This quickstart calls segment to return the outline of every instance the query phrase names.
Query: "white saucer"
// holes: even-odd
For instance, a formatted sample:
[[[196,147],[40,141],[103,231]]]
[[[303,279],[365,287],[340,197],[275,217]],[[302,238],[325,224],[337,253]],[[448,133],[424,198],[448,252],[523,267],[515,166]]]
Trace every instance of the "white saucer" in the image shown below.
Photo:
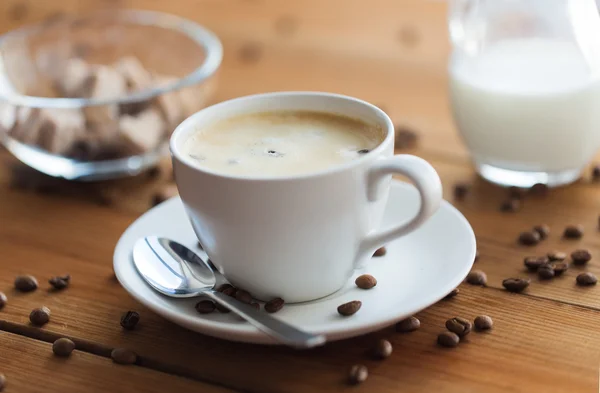
[[[387,245],[387,254],[383,257],[374,257],[362,271],[358,271],[343,289],[325,298],[306,303],[287,305],[274,316],[309,331],[325,334],[329,342],[363,334],[386,327],[435,303],[460,284],[472,266],[476,250],[476,243],[473,231],[467,220],[449,203],[444,201],[439,210],[427,223],[415,232]],[[272,339],[232,314],[221,314],[217,312],[207,315],[199,315],[193,308],[198,299],[174,299],[163,296],[153,290],[144,282],[135,269],[132,260],[132,246],[138,238],[149,235],[166,236],[198,251],[197,241],[180,200],[176,197],[150,210],[132,224],[120,238],[114,253],[114,271],[122,286],[136,299],[153,311],[179,325],[204,334],[229,340],[263,344],[274,344]],[[393,180],[383,227],[409,218],[418,209],[418,196],[413,186]],[[354,285],[354,278],[367,271],[378,279],[378,285],[370,290],[361,290]],[[337,313],[338,305],[352,300],[360,300],[364,305],[354,316],[342,317]]]

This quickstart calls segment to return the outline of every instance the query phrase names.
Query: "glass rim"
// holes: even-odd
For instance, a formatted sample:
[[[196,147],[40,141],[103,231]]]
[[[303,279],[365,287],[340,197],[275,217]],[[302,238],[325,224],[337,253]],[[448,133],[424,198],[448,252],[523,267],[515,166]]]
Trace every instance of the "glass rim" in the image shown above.
[[[143,26],[153,26],[180,32],[190,38],[205,51],[205,57],[202,63],[189,74],[163,86],[154,87],[135,92],[116,98],[62,98],[30,96],[16,91],[0,93],[0,103],[6,103],[17,106],[22,106],[34,108],[49,108],[70,109],[115,104],[126,104],[149,100],[158,96],[200,83],[215,74],[220,66],[223,55],[223,48],[220,40],[214,33],[193,21],[174,15],[155,11],[135,10],[112,10],[95,12],[80,16],[69,18],[70,24],[86,20],[101,20],[107,17],[116,21],[127,22]],[[51,22],[36,24],[22,27],[4,34],[0,36],[0,46],[8,39],[25,36],[43,29]],[[0,72],[3,67],[3,57],[0,51]],[[62,21],[57,21],[53,23],[62,23]]]

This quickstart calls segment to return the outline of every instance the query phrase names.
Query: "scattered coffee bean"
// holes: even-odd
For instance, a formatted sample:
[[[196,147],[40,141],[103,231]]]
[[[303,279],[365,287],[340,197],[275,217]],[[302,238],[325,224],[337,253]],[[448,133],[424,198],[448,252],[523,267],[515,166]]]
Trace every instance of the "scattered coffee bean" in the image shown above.
[[[50,321],[50,311],[47,307],[43,306],[44,307],[34,309],[30,314],[29,318],[31,323],[36,326],[42,326]]]
[[[536,183],[529,189],[530,193],[534,195],[543,196],[547,195],[549,189],[547,185],[542,183]]]
[[[453,317],[455,318],[448,319],[445,324],[446,328],[451,332],[455,333],[461,338],[467,335],[471,332],[472,328],[472,324],[469,320],[459,317]]]
[[[216,303],[211,300],[202,300],[197,303],[196,302],[195,308],[197,312],[201,314],[205,314],[212,313],[216,308]]]
[[[354,385],[359,384],[363,382],[367,379],[368,375],[368,370],[366,366],[362,365],[355,365],[353,366],[352,366],[349,372],[348,379],[349,383]]]
[[[122,348],[114,348],[111,353],[111,357],[114,362],[118,364],[127,365],[136,363],[137,357],[136,353],[128,349]]]
[[[373,257],[380,257],[386,255],[387,251],[386,247],[381,247],[374,252]]]
[[[388,340],[382,339],[377,342],[377,343],[373,351],[376,358],[380,359],[384,359],[389,357],[392,353],[393,349],[392,345]]]
[[[520,188],[516,187],[509,187],[508,191],[508,195],[509,199],[516,199],[520,200],[523,199],[523,192]]]
[[[509,278],[502,281],[502,283],[503,287],[510,292],[519,293],[526,289],[529,285],[530,283],[530,279],[526,278],[525,279],[519,278]]]
[[[538,272],[538,277],[543,280],[547,280],[551,279],[555,276],[555,272],[553,266],[550,264],[545,264],[538,269],[537,274]]]
[[[222,285],[218,287],[217,291],[219,292],[223,292],[228,289],[230,288],[234,288],[233,286],[227,283],[226,284],[222,284]]]
[[[15,278],[14,285],[15,289],[22,292],[29,292],[33,291],[38,288],[38,283],[34,276],[28,275],[20,275]]]
[[[4,374],[0,373],[0,391],[1,393],[4,389],[6,385],[6,378]]]
[[[244,303],[249,304],[251,303],[253,299],[251,294],[248,292],[244,290],[238,289],[235,295],[235,298],[240,301]]]
[[[578,224],[579,225],[570,225],[565,228],[563,235],[564,238],[569,239],[579,239],[583,236],[584,230],[582,225]]]
[[[576,281],[578,285],[583,286],[588,286],[595,285],[597,282],[597,277],[593,274],[589,272],[585,272],[580,274],[576,277]]]
[[[559,276],[563,274],[564,272],[568,270],[568,264],[563,262],[559,262],[554,264],[554,272],[555,276]]]
[[[456,334],[452,332],[448,331],[443,331],[445,332],[440,333],[437,338],[437,343],[442,346],[445,347],[451,348],[455,347],[459,344],[460,340],[460,337]]]
[[[6,295],[2,292],[0,292],[0,310],[6,305],[7,301],[8,300]]]
[[[369,153],[370,150],[368,149],[362,149],[357,152],[359,154],[365,154]]]
[[[345,316],[350,316],[354,314],[360,309],[362,305],[362,301],[354,300],[356,301],[351,301],[338,306],[337,310],[340,315]]]
[[[416,330],[420,327],[420,320],[417,318],[413,316],[410,317],[400,321],[396,324],[395,329],[398,332],[405,333],[412,332]]]
[[[537,232],[539,235],[541,240],[545,240],[549,236],[550,232],[550,228],[548,225],[542,224],[541,225],[537,225],[533,227],[533,231]]]
[[[262,56],[263,50],[261,44],[257,42],[245,42],[240,48],[238,53],[240,60],[249,63],[253,63],[258,61]]]
[[[482,316],[477,316],[474,320],[474,325],[477,330],[488,330],[492,328],[493,326],[493,321],[489,316],[485,315],[480,315]]]
[[[550,261],[563,261],[565,258],[566,260],[567,255],[566,253],[558,251],[551,251],[553,252],[549,252],[547,255]]]
[[[576,250],[571,253],[571,258],[573,262],[573,264],[578,265],[582,265],[586,264],[590,261],[592,257],[589,251],[584,249],[578,249],[580,250]]]
[[[57,290],[61,290],[65,288],[69,285],[70,281],[70,275],[66,274],[68,275],[61,276],[57,276],[53,277],[49,280],[49,284],[55,289]]]
[[[456,288],[454,289],[444,297],[444,300],[447,300],[452,298],[456,296],[459,292],[460,291],[459,288]]]
[[[539,234],[537,232],[527,231],[521,233],[518,238],[518,241],[520,244],[530,246],[538,244],[541,239]]]
[[[597,181],[599,181],[600,179],[600,165],[594,165],[592,169],[592,180]]]
[[[376,286],[377,284],[377,280],[372,275],[366,274],[364,274],[356,278],[355,283],[359,288],[364,289],[370,289]]]
[[[226,288],[221,292],[224,294],[231,297],[235,297],[236,293],[237,293],[238,289],[232,286]]]
[[[258,310],[260,310],[260,304],[256,302],[253,303],[249,304]]]
[[[133,330],[136,326],[140,319],[140,314],[134,311],[128,311],[122,315],[120,322],[120,325],[124,328],[128,330]]]
[[[503,212],[517,212],[521,207],[521,203],[519,199],[510,199],[508,200],[503,202],[500,206],[500,211]]]
[[[395,128],[395,149],[407,149],[412,148],[416,146],[418,140],[418,136],[416,132],[405,127],[396,125]]]
[[[464,183],[459,183],[454,186],[454,198],[458,200],[463,200],[469,192],[470,191],[470,187],[468,184]]]
[[[473,270],[471,271],[470,271],[466,278],[466,282],[472,285],[478,285],[485,286],[487,283],[487,276],[483,271],[479,270]]]
[[[75,343],[71,340],[67,338],[60,338],[53,342],[52,350],[54,354],[61,357],[66,357],[70,356],[72,352],[75,348]]]
[[[524,264],[530,272],[531,271],[537,271],[541,266],[545,265],[549,262],[549,258],[545,256],[538,257],[536,256],[529,256],[524,259]]]
[[[284,304],[285,303],[283,299],[279,298],[275,298],[267,302],[264,307],[265,311],[269,313],[273,313],[277,312],[283,308]]]

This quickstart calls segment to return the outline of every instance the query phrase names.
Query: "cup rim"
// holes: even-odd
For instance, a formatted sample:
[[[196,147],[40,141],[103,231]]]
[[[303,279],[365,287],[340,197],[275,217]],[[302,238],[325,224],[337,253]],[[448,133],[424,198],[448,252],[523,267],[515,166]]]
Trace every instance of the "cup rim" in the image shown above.
[[[204,108],[190,116],[177,126],[170,138],[169,146],[172,157],[189,168],[210,176],[234,180],[256,182],[282,182],[303,179],[314,179],[336,174],[356,167],[376,159],[388,144],[393,144],[394,128],[392,121],[382,109],[366,101],[353,97],[336,93],[305,91],[285,91],[254,94],[231,99]],[[373,150],[359,158],[321,170],[304,174],[285,176],[242,176],[217,172],[201,166],[181,152],[177,147],[177,141],[196,123],[196,119],[208,111],[217,111],[232,104],[264,98],[278,97],[282,99],[301,96],[328,97],[332,99],[351,101],[367,107],[383,119],[386,132],[385,138]]]

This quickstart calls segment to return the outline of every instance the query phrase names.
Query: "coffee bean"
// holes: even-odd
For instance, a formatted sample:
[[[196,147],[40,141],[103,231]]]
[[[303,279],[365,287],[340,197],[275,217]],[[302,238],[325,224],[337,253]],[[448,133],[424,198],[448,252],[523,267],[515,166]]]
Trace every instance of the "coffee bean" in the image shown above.
[[[554,264],[554,272],[555,276],[559,276],[563,274],[564,272],[568,270],[568,264],[563,262],[559,262]]]
[[[233,286],[227,283],[226,284],[222,284],[222,285],[218,287],[217,291],[219,292],[223,292],[228,289],[230,288],[234,288]]]
[[[530,193],[534,195],[543,196],[547,195],[549,189],[547,185],[545,184],[540,183],[536,183],[529,189]]]
[[[359,288],[364,289],[370,289],[377,285],[377,280],[372,276],[368,274],[364,274],[356,278],[355,283]]]
[[[283,308],[284,304],[285,303],[283,299],[279,298],[275,298],[267,302],[264,307],[265,311],[269,313],[273,313],[277,312]]]
[[[521,204],[520,200],[516,199],[510,199],[508,200],[503,202],[500,206],[500,211],[503,212],[516,212],[521,209]]]
[[[260,304],[256,302],[252,302],[254,303],[249,304],[258,310],[260,310]]]
[[[569,239],[579,239],[583,236],[584,230],[582,225],[578,224],[579,225],[570,225],[565,228],[563,235],[564,238]]]
[[[370,150],[368,149],[362,149],[357,152],[359,154],[365,154],[369,153]]]
[[[533,227],[533,231],[537,232],[540,236],[540,239],[542,240],[547,239],[550,233],[550,229],[548,225],[542,224],[541,225],[537,225]]]
[[[597,277],[593,274],[589,272],[585,272],[580,274],[576,277],[576,281],[578,285],[583,286],[588,286],[595,285],[597,282]]]
[[[543,280],[547,280],[551,279],[555,276],[555,272],[553,266],[549,264],[545,264],[538,269],[537,274],[538,272],[538,277]]]
[[[477,316],[474,321],[474,325],[477,330],[488,330],[492,328],[493,326],[493,321],[489,316],[485,315],[480,315],[482,316]]]
[[[248,304],[252,303],[253,297],[252,299],[252,295],[248,292],[244,290],[238,289],[238,290],[235,295],[235,298],[240,301],[244,303]]]
[[[547,255],[550,261],[563,261],[565,258],[566,260],[567,255],[566,253],[558,251],[551,251],[553,252],[549,252]]]
[[[360,309],[362,305],[362,301],[354,300],[356,301],[351,301],[338,306],[337,310],[340,315],[345,316],[350,316],[354,314]]]
[[[2,292],[0,292],[0,310],[6,305],[7,301],[7,296]]]
[[[526,266],[528,270],[533,271],[537,271],[541,266],[545,265],[549,262],[549,258],[545,256],[538,257],[536,256],[529,256],[524,259],[524,265]]]
[[[0,392],[2,392],[6,386],[6,378],[4,374],[0,373]]]
[[[221,292],[224,294],[231,297],[235,297],[235,296],[237,292],[237,288],[236,288],[232,286],[226,288]]]
[[[136,326],[140,319],[140,314],[134,311],[128,311],[122,315],[120,322],[120,325],[124,328],[128,330],[133,330]]]
[[[599,181],[600,179],[600,165],[594,165],[592,169],[592,180],[597,181]]]
[[[447,300],[452,298],[456,296],[459,292],[460,291],[459,288],[456,288],[454,289],[444,297],[444,300]]]
[[[122,348],[114,348],[111,353],[111,357],[114,362],[118,364],[127,365],[136,363],[137,357],[136,353],[128,349]]]
[[[196,305],[196,311],[197,311],[201,314],[209,314],[214,311],[218,307],[214,304],[216,303],[211,300],[200,300]]]
[[[38,283],[34,276],[28,275],[20,275],[15,278],[14,285],[15,289],[21,292],[29,292],[33,291],[38,288]]]
[[[456,334],[462,338],[470,333],[472,329],[472,325],[470,321],[466,319],[459,317],[453,317],[455,318],[448,319],[445,324],[446,328],[451,332]]]
[[[540,236],[537,232],[533,232],[527,231],[521,233],[518,238],[518,241],[520,244],[530,246],[538,244],[540,240]]]
[[[418,140],[418,136],[416,132],[407,128],[402,126],[396,125],[395,128],[395,149],[407,149],[412,148],[416,146]]]
[[[591,259],[592,257],[589,251],[584,249],[578,249],[580,250],[576,250],[571,253],[571,258],[573,262],[573,264],[578,265],[584,265],[588,263]]]
[[[374,252],[373,257],[380,257],[386,255],[387,251],[386,247],[381,247]]]
[[[470,271],[466,278],[466,282],[472,285],[478,285],[485,286],[487,283],[487,276],[483,271],[479,270],[473,270],[471,271]]]
[[[368,375],[368,370],[366,366],[362,365],[355,365],[351,367],[351,368],[348,375],[348,380],[350,384],[354,385],[359,384],[363,382],[367,379]]]
[[[52,277],[49,281],[49,283],[53,288],[57,290],[61,290],[65,288],[69,285],[69,279],[65,280],[64,278],[67,277],[71,278],[67,275],[68,276],[60,276]]]
[[[470,191],[470,187],[468,184],[464,183],[459,183],[454,186],[454,198],[458,200],[463,200],[469,192]]]
[[[445,332],[440,333],[437,338],[437,343],[442,346],[445,347],[451,348],[455,347],[459,344],[460,340],[460,337],[456,334],[452,332],[448,331],[443,331]]]
[[[523,192],[520,188],[516,187],[512,186],[514,187],[509,187],[508,191],[508,195],[509,199],[516,199],[520,200],[523,199]]]
[[[54,354],[61,357],[66,357],[70,356],[72,352],[75,348],[75,343],[71,340],[67,338],[60,338],[53,342],[52,350]]]
[[[519,293],[526,289],[529,285],[530,283],[530,279],[526,278],[525,279],[519,278],[509,278],[502,281],[502,283],[503,287],[510,292]]]
[[[389,357],[392,353],[393,349],[392,345],[388,340],[382,339],[377,342],[377,343],[373,351],[376,358],[380,359],[384,359]]]
[[[240,60],[249,63],[253,63],[258,61],[262,56],[263,51],[260,43],[256,42],[245,42],[240,48],[238,53]]]
[[[42,326],[50,321],[50,311],[47,307],[43,306],[44,307],[34,309],[30,314],[29,318],[31,323],[36,326]]]
[[[396,324],[395,329],[397,332],[406,333],[411,332],[417,330],[420,326],[420,320],[413,316],[410,317],[400,321]]]

